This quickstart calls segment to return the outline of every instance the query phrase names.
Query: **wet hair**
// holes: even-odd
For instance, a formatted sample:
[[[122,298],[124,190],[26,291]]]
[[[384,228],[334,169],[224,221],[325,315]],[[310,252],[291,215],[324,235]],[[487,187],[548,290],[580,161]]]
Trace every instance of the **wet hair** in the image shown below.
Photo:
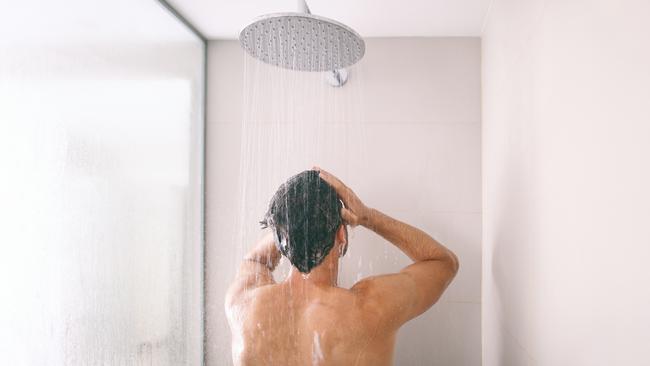
[[[269,227],[273,230],[277,247],[284,256],[302,273],[308,273],[314,268],[321,264],[334,245],[336,232],[342,223],[341,212],[342,204],[333,188],[319,176],[319,171],[310,170],[299,173],[280,186],[272,198],[267,212],[261,222],[263,228]]]

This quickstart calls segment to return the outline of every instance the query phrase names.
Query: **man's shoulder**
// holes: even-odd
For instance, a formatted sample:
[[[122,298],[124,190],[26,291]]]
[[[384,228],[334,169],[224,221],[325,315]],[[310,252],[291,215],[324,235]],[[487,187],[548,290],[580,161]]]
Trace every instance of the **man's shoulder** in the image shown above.
[[[296,304],[296,293],[289,288],[280,283],[275,283],[253,288],[240,293],[230,301],[231,307],[237,308],[240,312],[244,308],[250,309],[259,307],[280,306],[290,303]],[[331,287],[323,288],[315,294],[313,293],[308,297],[310,305],[320,305],[331,308],[345,308],[348,314],[357,310],[363,310],[368,301],[366,292],[359,290],[366,285],[361,284],[355,288]]]
[[[276,292],[274,288],[278,284],[268,284],[232,293],[228,293],[226,296],[225,308],[228,315],[235,310],[239,313],[244,309],[249,308],[256,303],[260,302],[263,299],[268,299],[270,295],[272,298]]]

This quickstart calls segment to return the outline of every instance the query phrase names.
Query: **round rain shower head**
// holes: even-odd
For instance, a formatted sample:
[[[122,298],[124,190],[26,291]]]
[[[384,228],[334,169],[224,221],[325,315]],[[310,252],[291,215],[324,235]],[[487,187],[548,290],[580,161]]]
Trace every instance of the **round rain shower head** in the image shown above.
[[[330,71],[347,67],[354,64],[362,58],[365,52],[365,43],[359,34],[349,27],[336,21],[323,17],[305,13],[276,13],[262,16],[256,19],[242,30],[239,37],[241,45],[250,55],[266,63],[288,69],[304,71]]]

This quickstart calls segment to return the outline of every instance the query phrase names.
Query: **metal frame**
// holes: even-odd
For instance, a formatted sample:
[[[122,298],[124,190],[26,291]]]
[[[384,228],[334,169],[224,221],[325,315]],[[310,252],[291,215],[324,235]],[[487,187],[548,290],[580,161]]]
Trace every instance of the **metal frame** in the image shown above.
[[[202,350],[201,365],[205,365],[206,361],[206,293],[206,243],[206,238],[205,234],[206,228],[206,213],[205,208],[206,186],[206,166],[207,118],[208,53],[208,39],[186,18],[169,3],[165,0],[156,0],[172,15],[192,32],[203,43],[203,69],[202,74],[203,80],[203,93],[201,103],[202,111],[202,126],[200,126],[202,135],[202,139],[201,156],[202,154],[200,185],[201,189],[200,194],[200,198],[201,234],[200,232],[202,270],[201,275],[202,298],[201,299],[201,324]]]
[[[182,23],[187,27],[207,46],[208,39],[190,22],[170,4],[165,0],[156,0],[164,7],[175,17]]]

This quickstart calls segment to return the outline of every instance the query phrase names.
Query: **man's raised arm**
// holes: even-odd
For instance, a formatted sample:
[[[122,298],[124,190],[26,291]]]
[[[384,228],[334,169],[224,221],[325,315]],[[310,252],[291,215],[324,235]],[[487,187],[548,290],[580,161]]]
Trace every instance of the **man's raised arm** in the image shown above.
[[[246,291],[265,285],[275,283],[272,273],[276,267],[281,257],[281,255],[275,244],[273,235],[269,232],[258,242],[256,246],[245,255],[241,263],[235,279],[229,288],[226,297],[226,306],[230,306]]]
[[[335,188],[345,205],[342,214],[344,221],[351,225],[361,225],[375,232],[393,244],[408,256],[414,263],[402,269],[399,273],[370,277],[362,280],[353,286],[352,290],[357,292],[370,302],[370,308],[378,310],[391,326],[397,328],[407,321],[421,314],[436,302],[454,277],[460,267],[455,254],[421,230],[386,215],[377,210],[366,207],[351,189],[346,186],[337,178],[325,171],[320,170],[322,178]]]

